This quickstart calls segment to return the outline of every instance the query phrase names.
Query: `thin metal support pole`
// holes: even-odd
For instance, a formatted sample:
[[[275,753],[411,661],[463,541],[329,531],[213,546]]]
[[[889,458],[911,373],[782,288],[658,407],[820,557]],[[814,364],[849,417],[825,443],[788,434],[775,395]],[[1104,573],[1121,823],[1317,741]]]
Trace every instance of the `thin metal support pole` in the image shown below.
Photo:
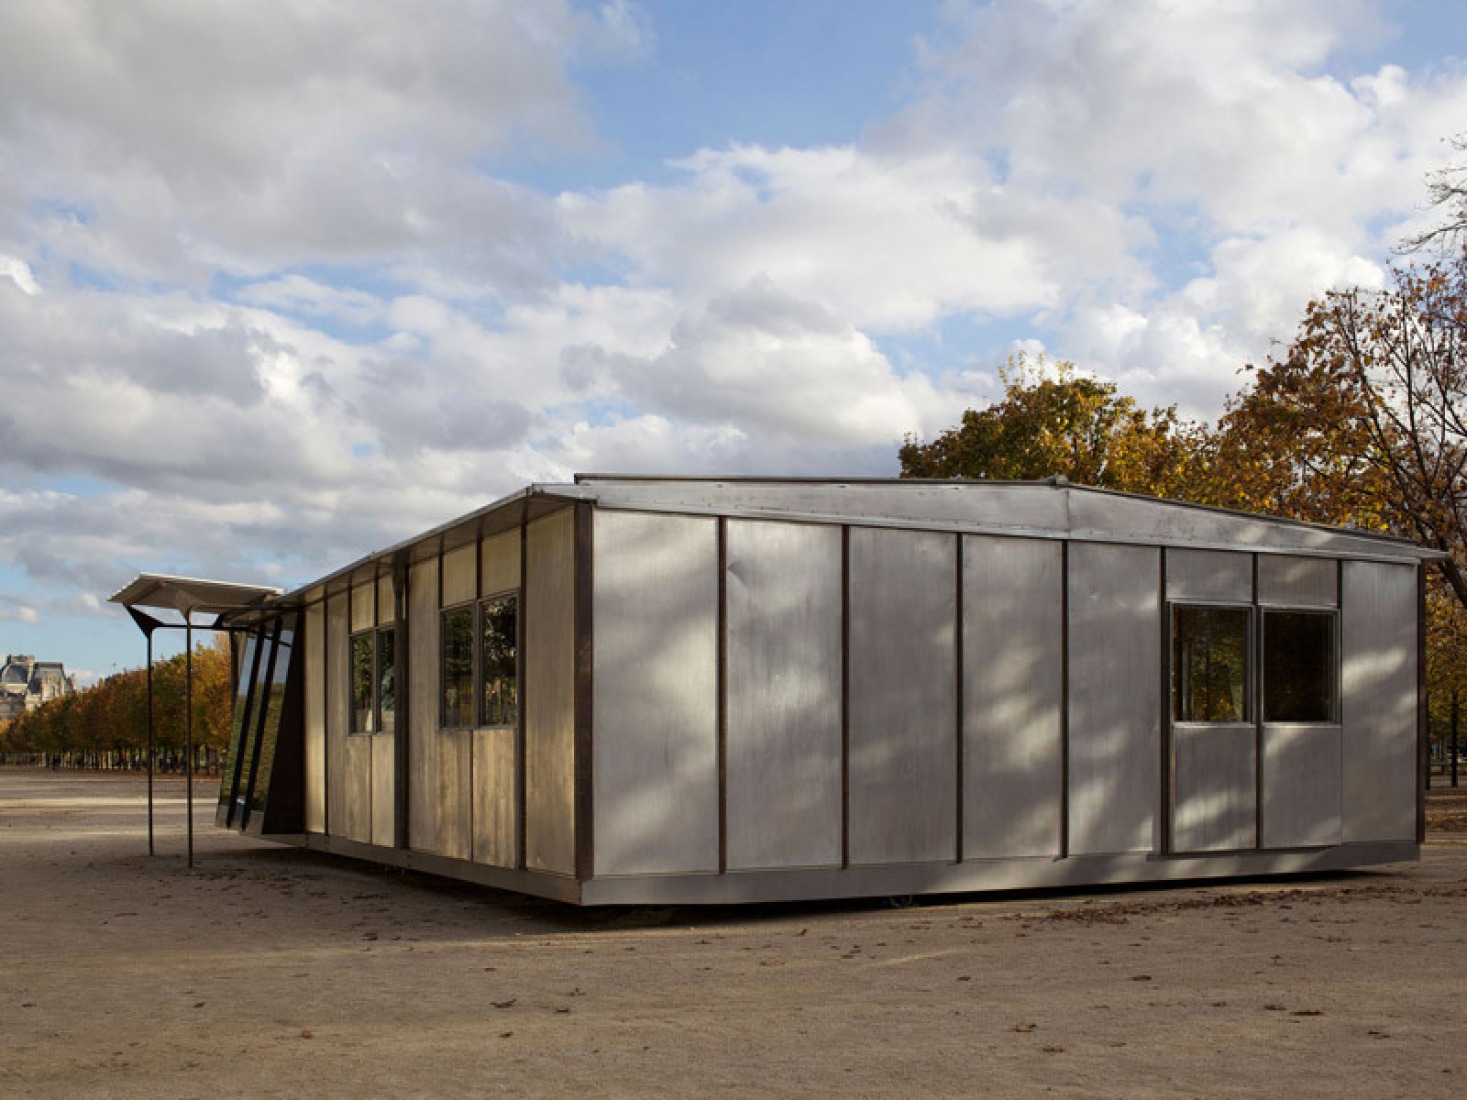
[[[193,726],[192,693],[192,630],[191,613],[185,613],[186,656],[185,663],[185,732],[186,738],[185,755],[187,834],[187,866],[192,869],[194,858],[193,785]]]
[[[1458,690],[1454,688],[1452,695],[1450,716],[1451,726],[1451,786],[1456,789],[1459,784],[1459,767],[1458,763],[1459,751],[1459,697]]]
[[[147,672],[146,676],[147,698],[146,728],[147,732],[147,782],[148,804],[148,851],[150,856],[155,855],[154,816],[154,712],[153,687],[153,653],[152,634],[150,630],[146,635],[147,651]]]

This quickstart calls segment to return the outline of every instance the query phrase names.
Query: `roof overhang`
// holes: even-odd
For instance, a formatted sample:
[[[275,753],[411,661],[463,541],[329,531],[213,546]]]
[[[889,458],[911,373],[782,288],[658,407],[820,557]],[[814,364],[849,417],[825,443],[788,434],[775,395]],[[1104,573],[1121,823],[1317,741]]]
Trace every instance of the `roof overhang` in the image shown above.
[[[184,625],[191,624],[195,615],[213,615],[215,622],[226,615],[258,607],[282,594],[280,588],[175,576],[143,573],[110,597],[108,601],[123,606],[137,619],[139,607],[174,612],[182,617]]]

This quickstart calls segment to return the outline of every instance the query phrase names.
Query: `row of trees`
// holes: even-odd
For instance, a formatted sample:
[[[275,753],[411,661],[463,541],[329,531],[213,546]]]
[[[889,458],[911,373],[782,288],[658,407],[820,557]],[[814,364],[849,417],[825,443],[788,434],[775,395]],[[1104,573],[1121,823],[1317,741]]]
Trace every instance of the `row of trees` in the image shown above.
[[[146,671],[139,669],[115,674],[87,690],[59,697],[11,721],[0,733],[0,752],[37,754],[92,766],[142,766],[148,741]],[[213,644],[200,644],[193,654],[193,742],[198,749],[218,755],[226,747],[230,730],[231,673],[227,636],[219,635]],[[154,664],[153,678],[154,746],[160,757],[182,759],[186,738],[185,655],[179,654]]]

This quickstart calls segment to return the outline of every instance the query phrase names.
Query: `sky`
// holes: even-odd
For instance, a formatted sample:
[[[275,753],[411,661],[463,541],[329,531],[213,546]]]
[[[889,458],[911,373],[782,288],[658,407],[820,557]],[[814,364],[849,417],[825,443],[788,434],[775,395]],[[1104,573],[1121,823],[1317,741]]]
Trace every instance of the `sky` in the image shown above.
[[[895,476],[903,436],[931,437],[999,395],[998,368],[1017,352],[1069,360],[1141,401],[1215,419],[1244,368],[1289,341],[1306,301],[1333,286],[1383,284],[1403,236],[1430,223],[1424,178],[1458,158],[1448,139],[1467,130],[1467,6],[1453,0],[447,0],[425,5],[381,0],[0,0],[0,650],[63,661],[85,682],[142,663],[143,637],[106,597],[144,570],[293,587],[524,486],[581,471]]]

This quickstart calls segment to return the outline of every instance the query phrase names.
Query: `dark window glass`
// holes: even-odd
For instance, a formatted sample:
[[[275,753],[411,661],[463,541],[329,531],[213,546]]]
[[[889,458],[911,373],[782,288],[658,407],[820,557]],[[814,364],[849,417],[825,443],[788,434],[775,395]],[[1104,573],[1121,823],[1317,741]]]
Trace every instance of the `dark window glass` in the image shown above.
[[[372,631],[351,637],[351,680],[352,700],[351,731],[357,733],[374,732],[374,686],[375,676]]]
[[[1194,607],[1176,607],[1173,616],[1172,692],[1173,720],[1180,722],[1247,722],[1249,612],[1241,609]]]
[[[1265,722],[1334,722],[1336,713],[1335,701],[1336,667],[1334,614],[1321,612],[1269,611],[1264,614],[1264,670],[1263,693],[1264,718]]]
[[[377,649],[377,670],[379,731],[392,734],[395,730],[395,628],[387,627],[378,630],[376,635]]]
[[[274,652],[264,720],[261,730],[261,741],[255,773],[251,785],[253,793],[250,805],[251,813],[264,812],[273,769],[273,761],[278,740],[293,645],[293,628],[285,625],[279,633]]]
[[[481,681],[482,685],[481,724],[487,726],[515,725],[518,717],[517,694],[517,597],[510,595],[483,601],[481,605]]]
[[[473,723],[473,708],[474,648],[473,644],[474,610],[472,605],[444,611],[441,618],[442,631],[441,648],[442,689],[441,725],[446,728],[468,728]]]

